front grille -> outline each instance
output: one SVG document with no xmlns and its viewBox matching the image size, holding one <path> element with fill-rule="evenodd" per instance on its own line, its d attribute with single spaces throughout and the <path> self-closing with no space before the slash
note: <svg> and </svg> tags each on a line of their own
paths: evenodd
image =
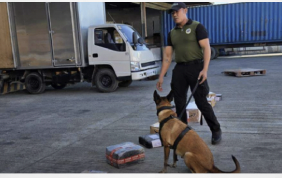
<svg viewBox="0 0 282 178">
<path fill-rule="evenodd" d="M 147 67 L 153 65 L 157 64 L 156 63 L 154 60 L 153 62 L 143 63 L 140 65 L 143 67 Z"/>
</svg>

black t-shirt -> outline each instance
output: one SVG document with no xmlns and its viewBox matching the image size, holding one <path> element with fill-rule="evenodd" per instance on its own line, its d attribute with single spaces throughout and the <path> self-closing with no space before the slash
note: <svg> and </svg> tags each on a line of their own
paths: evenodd
<svg viewBox="0 0 282 178">
<path fill-rule="evenodd" d="M 196 29 L 196 37 L 198 42 L 203 39 L 209 38 L 208 37 L 208 33 L 205 27 L 200 23 L 200 25 L 199 23 Z M 171 41 L 170 32 L 169 32 L 167 40 L 167 46 L 173 46 Z M 189 25 L 193 22 L 192 21 L 190 18 L 189 21 L 184 25 Z"/>
</svg>

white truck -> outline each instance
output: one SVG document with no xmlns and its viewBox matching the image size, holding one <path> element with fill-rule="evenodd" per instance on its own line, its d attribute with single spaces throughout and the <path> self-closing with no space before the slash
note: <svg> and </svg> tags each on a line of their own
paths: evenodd
<svg viewBox="0 0 282 178">
<path fill-rule="evenodd" d="M 32 94 L 38 94 L 44 92 L 46 86 L 50 85 L 56 89 L 62 89 L 69 83 L 73 84 L 79 82 L 89 82 L 96 86 L 100 92 L 112 92 L 116 90 L 118 86 L 123 87 L 129 86 L 133 80 L 138 80 L 157 75 L 159 74 L 161 66 L 161 59 L 155 59 L 154 55 L 147 47 L 142 38 L 134 28 L 128 25 L 122 24 L 106 24 L 105 3 L 101 2 L 54 2 L 50 3 L 38 2 L 20 2 L 6 3 L 2 2 L 0 5 L 0 21 L 3 22 L 0 32 L 0 44 L 1 48 L 0 53 L 0 88 L 4 82 L 13 83 L 23 83 L 28 92 Z"/>
</svg>

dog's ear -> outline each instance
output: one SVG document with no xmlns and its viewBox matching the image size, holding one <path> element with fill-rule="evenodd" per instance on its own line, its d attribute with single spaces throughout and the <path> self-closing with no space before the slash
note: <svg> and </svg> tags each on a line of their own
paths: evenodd
<svg viewBox="0 0 282 178">
<path fill-rule="evenodd" d="M 159 95 L 155 89 L 154 94 L 154 100 L 157 105 L 161 102 L 161 99 Z"/>
<path fill-rule="evenodd" d="M 169 102 L 173 101 L 173 94 L 172 89 L 169 94 L 166 96 L 168 97 L 166 97 Z"/>
</svg>

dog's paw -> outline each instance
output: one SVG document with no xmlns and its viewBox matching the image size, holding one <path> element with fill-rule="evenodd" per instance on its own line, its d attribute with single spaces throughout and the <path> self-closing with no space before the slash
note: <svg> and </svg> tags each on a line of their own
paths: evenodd
<svg viewBox="0 0 282 178">
<path fill-rule="evenodd" d="M 177 166 L 176 162 L 175 164 L 174 162 L 171 167 L 174 168 L 178 167 Z"/>
<path fill-rule="evenodd" d="M 160 173 L 167 173 L 167 171 L 168 170 L 164 169 L 159 172 Z"/>
</svg>

